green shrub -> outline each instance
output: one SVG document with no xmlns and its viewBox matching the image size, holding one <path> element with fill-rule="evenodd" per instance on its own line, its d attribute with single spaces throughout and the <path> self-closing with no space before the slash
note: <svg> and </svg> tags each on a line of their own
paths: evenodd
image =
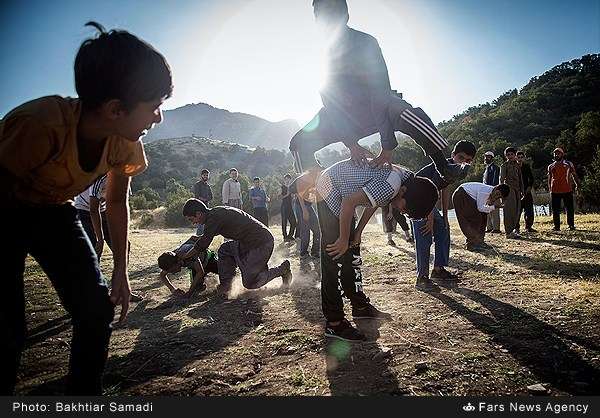
<svg viewBox="0 0 600 418">
<path fill-rule="evenodd" d="M 146 228 L 150 226 L 154 223 L 154 216 L 149 212 L 144 212 L 141 216 L 138 225 L 141 228 Z"/>
</svg>

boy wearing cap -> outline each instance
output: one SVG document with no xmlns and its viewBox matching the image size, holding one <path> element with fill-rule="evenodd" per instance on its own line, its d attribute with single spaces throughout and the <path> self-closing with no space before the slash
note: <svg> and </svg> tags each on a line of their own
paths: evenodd
<svg viewBox="0 0 600 418">
<path fill-rule="evenodd" d="M 563 201 L 567 212 L 567 221 L 570 230 L 575 230 L 574 219 L 574 212 L 573 191 L 572 184 L 574 184 L 576 192 L 579 185 L 579 180 L 574 165 L 569 161 L 564 158 L 564 150 L 561 148 L 556 148 L 553 152 L 554 162 L 548 166 L 548 189 L 551 193 L 551 198 L 554 227 L 555 232 L 560 230 L 560 223 L 561 201 Z"/>
<path fill-rule="evenodd" d="M 500 170 L 499 166 L 494 161 L 495 154 L 491 151 L 486 151 L 484 157 L 485 169 L 483 175 L 483 183 L 487 185 L 494 186 L 498 185 L 500 182 L 499 178 Z M 496 208 L 490 212 L 487 217 L 487 225 L 486 232 L 500 233 L 500 222 L 499 209 Z"/>
</svg>

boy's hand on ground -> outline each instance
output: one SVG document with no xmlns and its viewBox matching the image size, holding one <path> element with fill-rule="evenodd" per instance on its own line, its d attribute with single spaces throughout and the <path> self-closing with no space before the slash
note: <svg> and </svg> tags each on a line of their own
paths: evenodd
<svg viewBox="0 0 600 418">
<path fill-rule="evenodd" d="M 360 167 L 365 167 L 368 163 L 367 158 L 373 158 L 374 156 L 372 152 L 357 144 L 355 144 L 349 147 L 350 153 L 350 158 L 352 162 L 356 165 Z"/>
<path fill-rule="evenodd" d="M 112 278 L 112 286 L 110 298 L 113 304 L 117 305 L 121 305 L 122 308 L 119 319 L 119 323 L 124 322 L 127 316 L 128 311 L 130 302 L 131 290 L 128 278 L 126 273 L 120 273 L 114 272 Z"/>
<path fill-rule="evenodd" d="M 345 254 L 348 249 L 348 243 L 349 242 L 338 239 L 332 244 L 328 244 L 326 247 L 326 251 L 328 255 L 334 259 L 338 259 Z"/>
<path fill-rule="evenodd" d="M 390 166 L 391 166 L 392 162 L 392 150 L 384 150 L 382 149 L 379 155 L 368 164 L 372 167 L 382 167 L 386 165 L 386 164 Z"/>
</svg>

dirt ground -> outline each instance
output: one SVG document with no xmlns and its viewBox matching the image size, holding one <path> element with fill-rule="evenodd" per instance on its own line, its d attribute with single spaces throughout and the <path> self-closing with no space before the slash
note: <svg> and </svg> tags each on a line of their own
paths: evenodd
<svg viewBox="0 0 600 418">
<path fill-rule="evenodd" d="M 300 266 L 295 247 L 282 244 L 279 227 L 271 228 L 276 238 L 275 263 L 290 257 L 295 280 L 289 293 L 280 289 L 280 278 L 258 291 L 242 290 L 239 280 L 228 300 L 216 295 L 217 277 L 209 275 L 207 291 L 190 300 L 176 300 L 158 281 L 157 255 L 185 240 L 194 230 L 135 230 L 131 232 L 132 250 L 130 276 L 133 289 L 146 297 L 142 302 L 132 304 L 127 322 L 113 330 L 105 376 L 105 387 L 107 395 L 358 395 L 381 394 L 414 395 L 497 395 L 530 393 L 526 386 L 541 383 L 551 395 L 600 394 L 600 215 L 576 216 L 577 231 L 551 232 L 550 217 L 536 219 L 538 233 L 526 235 L 523 240 L 506 240 L 503 235 L 488 235 L 485 240 L 495 248 L 482 254 L 465 251 L 457 223 L 452 223 L 451 268 L 461 273 L 459 286 L 426 293 L 415 289 L 414 248 L 398 235 L 396 247 L 388 246 L 379 226 L 369 225 L 363 237 L 364 287 L 375 306 L 394 315 L 390 322 L 362 321 L 356 324 L 369 335 L 371 341 L 357 344 L 325 341 L 321 314 L 318 263 L 312 260 Z M 28 260 L 25 282 L 29 336 L 18 379 L 18 394 L 58 394 L 63 391 L 70 344 L 70 323 L 49 282 L 34 261 Z M 109 278 L 112 260 L 108 250 L 102 261 L 102 270 Z M 184 272 L 175 283 L 187 289 L 189 276 Z"/>
</svg>

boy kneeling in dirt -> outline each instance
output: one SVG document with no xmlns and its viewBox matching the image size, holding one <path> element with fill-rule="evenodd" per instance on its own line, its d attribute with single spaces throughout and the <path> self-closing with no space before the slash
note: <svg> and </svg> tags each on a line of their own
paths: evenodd
<svg viewBox="0 0 600 418">
<path fill-rule="evenodd" d="M 292 280 L 292 275 L 289 261 L 285 260 L 278 267 L 268 268 L 268 262 L 274 250 L 274 237 L 266 226 L 250 215 L 239 209 L 226 206 L 219 206 L 209 209 L 202 201 L 192 198 L 187 201 L 183 208 L 183 215 L 194 224 L 201 224 L 205 226 L 204 234 L 197 240 L 192 249 L 185 254 L 177 255 L 184 260 L 197 256 L 201 251 L 206 250 L 216 235 L 221 235 L 225 238 L 231 240 L 224 243 L 219 250 L 219 267 L 221 280 L 233 279 L 236 267 L 240 268 L 243 286 L 248 289 L 258 289 L 277 277 L 282 277 L 284 287 L 289 287 Z"/>
<path fill-rule="evenodd" d="M 179 259 L 178 255 L 185 254 L 193 248 L 194 244 L 199 238 L 198 236 L 193 236 L 172 252 L 164 252 L 158 259 L 158 264 L 161 269 L 160 276 L 161 281 L 171 292 L 175 296 L 188 298 L 205 290 L 206 286 L 204 282 L 207 273 L 219 273 L 218 264 L 218 258 L 216 253 L 208 249 L 200 252 L 198 256 L 184 260 Z M 187 292 L 175 287 L 168 278 L 168 274 L 172 274 L 179 273 L 183 267 L 187 267 L 190 271 L 191 278 L 190 287 Z M 219 290 L 228 290 L 230 287 L 230 280 L 220 280 Z"/>
<path fill-rule="evenodd" d="M 345 319 L 342 296 L 349 297 L 352 307 L 353 319 L 391 319 L 391 315 L 380 311 L 372 305 L 363 291 L 362 281 L 360 247 L 361 234 L 368 221 L 378 207 L 389 205 L 412 218 L 423 218 L 430 212 L 438 198 L 437 188 L 430 180 L 414 176 L 412 172 L 398 166 L 384 167 L 356 166 L 349 160 L 337 163 L 323 171 L 316 179 L 316 190 L 320 200 L 317 205 L 321 232 L 321 291 L 323 312 L 326 319 L 325 336 L 350 341 L 362 341 L 366 338 Z M 309 186 L 314 178 L 313 173 L 307 173 L 306 177 L 297 179 L 296 186 L 301 189 Z M 357 205 L 366 207 L 357 227 L 354 212 Z"/>
</svg>

